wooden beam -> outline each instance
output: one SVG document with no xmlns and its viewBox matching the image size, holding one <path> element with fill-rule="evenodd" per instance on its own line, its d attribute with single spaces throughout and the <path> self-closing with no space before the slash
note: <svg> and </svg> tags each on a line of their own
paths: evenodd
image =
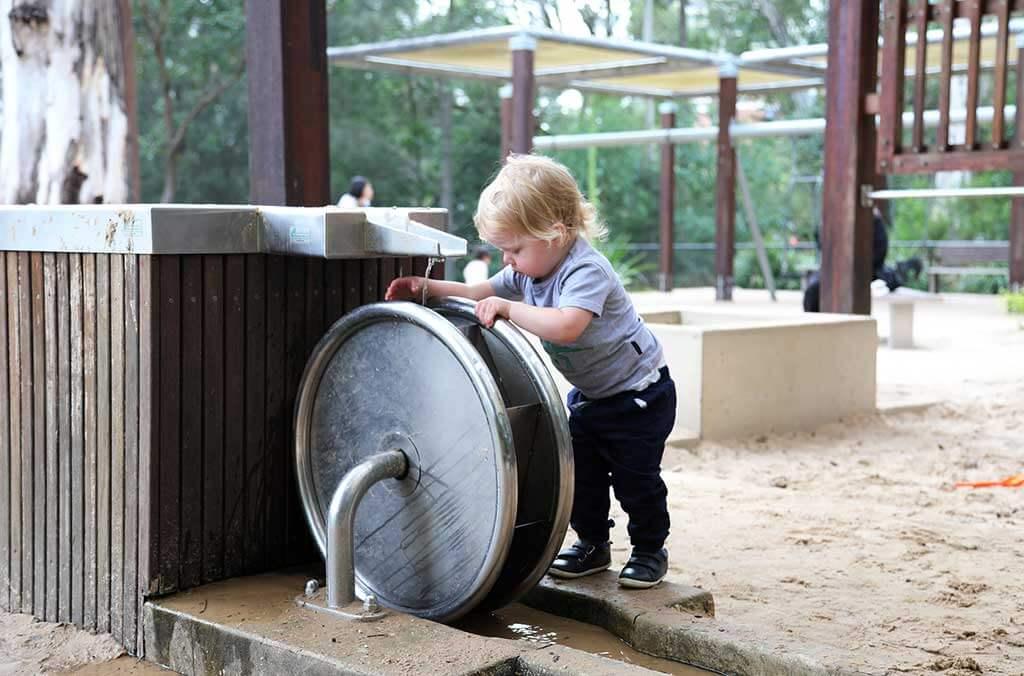
<svg viewBox="0 0 1024 676">
<path fill-rule="evenodd" d="M 716 197 L 715 271 L 716 281 L 716 299 L 720 301 L 728 301 L 732 299 L 733 276 L 733 263 L 735 248 L 735 188 L 736 182 L 735 155 L 729 133 L 730 125 L 735 116 L 737 93 L 737 75 L 735 67 L 727 66 L 720 71 L 717 155 Z"/>
<path fill-rule="evenodd" d="M 1010 288 L 1018 291 L 1024 288 L 1024 198 L 1017 198 L 1012 201 L 1011 216 L 1009 227 L 1009 256 Z M 1016 100 L 1017 104 L 1014 150 L 1019 153 L 1024 147 L 1024 92 L 1024 48 L 1019 48 L 1017 62 Z M 1024 185 L 1024 167 L 1018 167 L 1013 174 L 1013 185 Z"/>
<path fill-rule="evenodd" d="M 247 3 L 247 69 L 249 81 L 249 119 L 251 198 L 254 204 L 316 206 L 330 203 L 326 35 L 326 6 L 324 2 L 290 2 L 286 0 Z"/>
<path fill-rule="evenodd" d="M 924 119 L 926 84 L 927 58 L 927 40 L 923 37 L 927 34 L 928 11 L 929 5 L 927 0 L 917 0 L 917 12 L 914 17 L 918 38 L 915 56 L 915 70 L 913 98 L 914 119 L 911 144 L 914 152 L 923 152 L 925 148 L 924 139 Z"/>
<path fill-rule="evenodd" d="M 1005 7 L 1010 13 L 1024 9 L 1024 0 L 981 0 L 982 11 L 983 15 L 997 14 Z M 975 0 L 954 0 L 952 14 L 953 18 L 968 18 L 971 10 L 970 4 Z M 938 5 L 927 5 L 927 11 L 924 17 L 927 22 L 937 21 Z M 908 20 L 914 20 L 919 14 L 917 9 L 912 5 L 905 9 Z"/>
<path fill-rule="evenodd" d="M 942 24 L 943 36 L 941 51 L 941 67 L 939 79 L 939 120 L 935 148 L 940 152 L 947 151 L 949 143 L 949 118 L 951 94 L 951 74 L 953 58 L 953 0 L 941 0 L 941 5 L 932 10 L 939 13 L 936 20 Z"/>
<path fill-rule="evenodd" d="M 998 21 L 998 29 L 996 45 L 996 61 L 994 73 L 993 98 L 994 117 L 992 122 L 990 148 L 998 150 L 1005 148 L 1004 136 L 1005 132 L 1004 117 L 1004 106 L 1006 98 L 1006 85 L 1008 73 L 1009 15 L 1009 7 L 1007 3 L 1002 3 L 997 11 Z"/>
<path fill-rule="evenodd" d="M 661 145 L 660 196 L 660 227 L 659 290 L 664 292 L 671 291 L 674 285 L 673 258 L 674 226 L 675 184 L 674 145 L 669 142 Z M 663 102 L 659 107 L 661 125 L 663 129 L 675 128 L 677 106 L 670 102 Z"/>
<path fill-rule="evenodd" d="M 860 203 L 860 185 L 874 184 L 875 172 L 876 131 L 873 117 L 862 113 L 864 97 L 875 91 L 878 32 L 878 3 L 870 0 L 830 0 L 826 115 L 824 185 L 822 225 L 821 309 L 826 312 L 869 314 L 873 223 L 870 209 Z"/>
<path fill-rule="evenodd" d="M 902 138 L 902 118 L 904 94 L 904 70 L 906 43 L 906 15 L 904 11 L 905 0 L 885 0 L 885 8 L 883 24 L 884 30 L 882 62 L 881 93 L 879 104 L 880 117 L 878 127 L 878 157 L 880 166 L 884 169 L 895 154 L 901 152 Z"/>
<path fill-rule="evenodd" d="M 977 171 L 1016 170 L 1024 166 L 1024 149 L 1016 150 L 984 150 L 968 151 L 960 145 L 947 152 L 935 152 L 900 155 L 894 157 L 888 169 L 889 174 L 933 173 L 940 171 Z"/>
<path fill-rule="evenodd" d="M 969 150 L 974 150 L 977 146 L 978 141 L 977 126 L 977 109 L 979 92 L 981 29 L 982 11 L 981 0 L 969 0 L 969 18 L 971 25 L 968 53 L 967 114 L 965 125 L 965 144 Z"/>
<path fill-rule="evenodd" d="M 532 150 L 532 139 L 534 131 L 533 110 L 535 94 L 534 69 L 534 53 L 537 41 L 529 35 L 519 35 L 508 40 L 512 56 L 513 91 L 512 102 L 512 130 L 511 145 L 513 153 L 526 154 Z"/>
</svg>

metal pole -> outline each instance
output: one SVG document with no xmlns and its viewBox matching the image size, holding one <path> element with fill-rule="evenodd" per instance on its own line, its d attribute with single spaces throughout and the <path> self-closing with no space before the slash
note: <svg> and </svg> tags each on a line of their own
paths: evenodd
<svg viewBox="0 0 1024 676">
<path fill-rule="evenodd" d="M 513 118 L 513 88 L 511 84 L 506 84 L 499 89 L 500 103 L 501 142 L 500 155 L 500 160 L 503 165 L 507 157 L 512 152 Z"/>
<path fill-rule="evenodd" d="M 1010 186 L 1006 187 L 944 188 L 906 189 L 893 189 L 866 191 L 864 196 L 868 201 L 882 201 L 904 199 L 962 198 L 1005 197 L 1024 197 L 1024 186 Z"/>
<path fill-rule="evenodd" d="M 718 137 L 718 126 L 579 134 L 538 136 L 533 139 L 534 148 L 539 151 L 668 143 L 679 144 L 712 141 Z M 804 119 L 754 123 L 731 123 L 730 128 L 730 138 L 734 140 L 750 138 L 811 136 L 824 133 L 826 124 L 825 118 L 808 118 Z M 936 128 L 940 114 L 936 109 L 924 112 L 924 123 L 926 128 Z M 994 117 L 994 109 L 990 106 L 977 108 L 977 118 L 979 122 L 990 122 Z M 966 121 L 966 109 L 950 112 L 950 123 L 957 123 Z M 1004 107 L 1004 115 L 1008 118 L 1015 116 L 1017 108 L 1011 105 Z M 913 112 L 903 113 L 903 125 L 913 124 Z"/>
<path fill-rule="evenodd" d="M 737 148 L 736 153 L 736 171 L 747 221 L 750 228 L 760 266 L 772 301 L 776 301 L 776 289 L 774 277 L 766 253 L 765 246 L 753 206 L 747 181 Z"/>
<path fill-rule="evenodd" d="M 399 478 L 407 472 L 408 462 L 406 454 L 399 450 L 392 450 L 371 456 L 351 469 L 344 477 L 334 492 L 330 505 L 327 522 L 327 597 L 328 607 L 334 609 L 340 608 L 355 601 L 354 549 L 354 525 L 356 510 L 362 498 L 376 482 L 389 478 Z"/>
<path fill-rule="evenodd" d="M 674 145 L 667 143 L 662 145 L 661 150 L 659 225 L 661 249 L 659 260 L 659 291 L 670 292 L 674 285 L 673 260 L 675 188 Z M 670 102 L 664 102 L 658 106 L 662 127 L 671 128 L 675 124 L 677 108 L 675 104 Z"/>
</svg>

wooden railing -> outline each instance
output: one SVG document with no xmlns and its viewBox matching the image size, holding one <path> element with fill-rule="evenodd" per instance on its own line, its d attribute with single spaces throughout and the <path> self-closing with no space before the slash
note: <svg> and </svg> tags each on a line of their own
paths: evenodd
<svg viewBox="0 0 1024 676">
<path fill-rule="evenodd" d="M 947 170 L 981 171 L 986 170 L 1024 170 L 1024 149 L 1018 141 L 1007 137 L 1008 124 L 1004 117 L 1009 73 L 1010 17 L 1013 12 L 1024 7 L 1024 0 L 886 0 L 881 21 L 883 43 L 880 84 L 877 166 L 880 174 L 930 173 Z M 994 107 L 994 115 L 989 133 L 980 133 L 977 115 L 982 68 L 982 23 L 988 17 L 996 17 L 995 56 L 991 64 L 992 80 L 992 101 L 983 103 Z M 929 69 L 927 31 L 936 24 L 941 29 L 938 109 L 940 117 L 934 137 L 925 134 L 924 117 Z M 967 80 L 965 142 L 957 145 L 950 144 L 950 107 L 952 78 L 965 70 Z M 966 17 L 970 25 L 965 69 L 954 65 L 954 21 Z M 913 119 L 909 144 L 905 144 L 902 117 L 905 106 L 905 79 L 907 75 L 913 77 L 912 100 Z M 908 32 L 917 36 L 912 67 L 908 71 L 907 56 Z M 1018 111 L 1022 109 L 1023 84 L 1017 87 Z"/>
</svg>

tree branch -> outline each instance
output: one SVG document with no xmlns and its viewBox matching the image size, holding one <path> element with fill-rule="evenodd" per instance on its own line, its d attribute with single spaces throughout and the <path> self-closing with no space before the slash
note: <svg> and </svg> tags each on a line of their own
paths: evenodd
<svg viewBox="0 0 1024 676">
<path fill-rule="evenodd" d="M 188 128 L 199 114 L 218 99 L 225 91 L 238 81 L 245 70 L 245 60 L 241 59 L 236 65 L 233 71 L 225 78 L 206 89 L 189 112 L 185 116 L 178 126 L 169 142 L 168 149 L 169 154 L 175 155 L 181 152 Z"/>
</svg>

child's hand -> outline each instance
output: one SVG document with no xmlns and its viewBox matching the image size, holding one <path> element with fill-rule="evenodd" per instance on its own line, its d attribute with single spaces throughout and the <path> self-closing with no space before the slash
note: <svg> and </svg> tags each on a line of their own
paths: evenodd
<svg viewBox="0 0 1024 676">
<path fill-rule="evenodd" d="M 394 300 L 413 300 L 418 301 L 422 299 L 423 286 L 426 280 L 422 277 L 407 276 L 394 279 L 389 286 L 386 292 L 385 300 L 389 301 Z"/>
<path fill-rule="evenodd" d="M 510 301 L 502 298 L 492 296 L 476 303 L 475 312 L 477 317 L 484 326 L 490 328 L 498 317 L 508 319 L 511 306 Z"/>
</svg>

